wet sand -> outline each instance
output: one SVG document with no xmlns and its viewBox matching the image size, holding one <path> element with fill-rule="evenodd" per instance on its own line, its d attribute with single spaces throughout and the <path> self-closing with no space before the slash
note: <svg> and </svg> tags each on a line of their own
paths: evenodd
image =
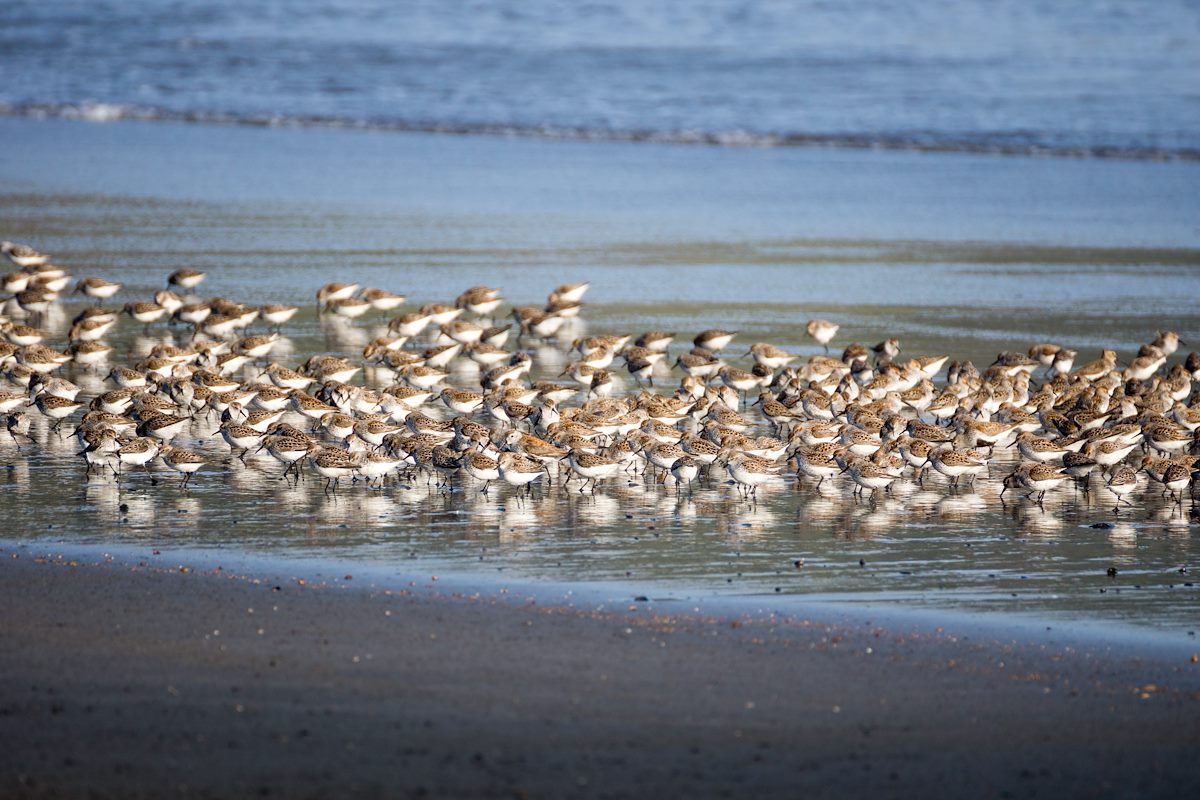
<svg viewBox="0 0 1200 800">
<path fill-rule="evenodd" d="M 830 796 L 1185 797 L 1200 789 L 1194 754 L 1199 743 L 1200 668 L 1185 655 L 977 635 L 850 619 L 704 615 L 641 601 L 602 611 L 536 603 L 515 595 L 456 595 L 432 583 L 391 590 L 338 576 L 324 583 L 283 575 L 233 573 L 199 562 L 183 568 L 168 555 L 107 561 L 42 557 L 9 547 L 0 556 L 0 676 L 0 795 L 18 797 L 349 797 L 701 797 Z"/>
</svg>

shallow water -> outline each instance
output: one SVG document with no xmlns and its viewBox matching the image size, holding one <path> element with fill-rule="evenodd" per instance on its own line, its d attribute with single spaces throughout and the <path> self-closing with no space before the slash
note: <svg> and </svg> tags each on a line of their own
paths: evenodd
<svg viewBox="0 0 1200 800">
<path fill-rule="evenodd" d="M 740 330 L 734 346 L 768 340 L 804 356 L 821 351 L 803 335 L 803 321 L 821 315 L 843 323 L 835 346 L 898 336 L 906 356 L 941 353 L 987 365 L 998 351 L 1050 340 L 1080 349 L 1079 364 L 1111 345 L 1127 356 L 1162 327 L 1200 341 L 1200 228 L 1195 165 L 863 153 L 840 155 L 442 138 L 398 135 L 0 120 L 11 144 L 0 157 L 2 236 L 38 245 L 78 276 L 97 275 L 127 283 L 120 300 L 148 297 L 179 266 L 210 270 L 201 294 L 251 302 L 286 301 L 305 305 L 273 357 L 294 365 L 316 351 L 356 355 L 387 318 L 377 314 L 350 325 L 317 318 L 310 305 L 315 288 L 330 280 L 352 280 L 409 294 L 408 306 L 451 299 L 470 284 L 498 285 L 512 303 L 537 303 L 560 282 L 591 280 L 581 333 L 678 330 L 682 342 L 708 326 Z M 421 478 L 381 490 L 354 484 L 328 495 L 313 476 L 295 490 L 276 478 L 280 467 L 262 457 L 226 464 L 228 448 L 199 420 L 182 440 L 214 459 L 185 492 L 169 474 L 84 479 L 73 439 L 60 439 L 38 421 L 36 451 L 0 438 L 0 506 L 11 539 L 160 548 L 205 548 L 394 568 L 573 582 L 615 581 L 654 590 L 789 598 L 828 597 L 1124 623 L 1179 633 L 1194 629 L 1197 594 L 1190 571 L 1200 560 L 1194 509 L 1145 490 L 1116 518 L 1105 490 L 1051 492 L 1042 505 L 997 494 L 1010 452 L 975 489 L 952 490 L 939 478 L 898 485 L 893 496 L 856 501 L 847 485 L 771 484 L 751 504 L 719 481 L 682 491 L 641 477 L 611 481 L 592 495 L 552 488 L 522 502 L 503 486 L 482 497 L 469 482 L 441 492 Z M 128 362 L 175 335 L 158 325 L 148 338 L 126 320 L 111 341 Z M 561 347 L 533 347 L 539 376 L 554 377 L 568 360 Z M 45 323 L 60 341 L 79 301 Z M 98 376 L 67 373 L 94 395 Z M 478 380 L 470 369 L 453 377 L 458 386 Z"/>
<path fill-rule="evenodd" d="M 997 462 L 975 488 L 953 489 L 938 475 L 898 484 L 890 496 L 855 498 L 849 481 L 796 484 L 783 478 L 762 488 L 752 503 L 718 477 L 688 490 L 644 476 L 625 476 L 586 494 L 557 484 L 525 500 L 501 484 L 483 495 L 470 479 L 440 489 L 420 475 L 383 489 L 350 484 L 328 493 L 314 474 L 295 489 L 279 479 L 280 466 L 264 454 L 233 462 L 224 443 L 210 436 L 217 422 L 197 420 L 178 443 L 213 458 L 185 491 L 165 469 L 127 475 L 120 485 L 109 473 L 84 477 L 74 438 L 61 439 L 38 421 L 36 447 L 0 443 L 7 470 L 0 474 L 0 506 L 9 530 L 25 540 L 146 548 L 229 549 L 280 557 L 369 565 L 373 570 L 422 571 L 567 582 L 617 581 L 655 591 L 740 595 L 827 596 L 923 607 L 1031 613 L 1051 618 L 1121 621 L 1181 632 L 1194 629 L 1198 591 L 1190 571 L 1200 560 L 1197 513 L 1190 501 L 1179 505 L 1146 487 L 1119 516 L 1112 514 L 1114 498 L 1094 480 L 1088 496 L 1068 487 L 1050 493 L 1041 505 L 1019 496 L 999 497 L 1000 479 L 1015 463 L 1012 451 L 996 453 Z M 311 312 L 289 331 L 277 354 L 286 363 L 297 363 L 312 352 L 353 352 L 370 327 L 314 320 Z M 549 347 L 533 349 L 542 376 L 551 377 L 564 360 L 562 352 Z M 168 336 L 114 338 L 132 359 Z M 71 374 L 88 395 L 99 391 L 98 375 Z M 476 376 L 469 369 L 455 374 L 455 385 L 469 385 Z M 372 386 L 390 380 L 378 371 L 364 378 Z"/>
</svg>

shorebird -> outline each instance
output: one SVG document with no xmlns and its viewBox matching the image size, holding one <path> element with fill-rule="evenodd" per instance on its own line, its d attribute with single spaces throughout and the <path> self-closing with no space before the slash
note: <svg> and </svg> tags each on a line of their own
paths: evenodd
<svg viewBox="0 0 1200 800">
<path fill-rule="evenodd" d="M 1112 512 L 1117 515 L 1121 503 L 1132 505 L 1125 497 L 1136 489 L 1138 481 L 1136 471 L 1127 464 L 1118 464 L 1108 474 L 1105 480 L 1105 486 L 1117 499 Z"/>
<path fill-rule="evenodd" d="M 157 303 L 137 302 L 126 303 L 124 309 L 125 313 L 138 322 L 143 324 L 148 329 L 150 324 L 160 319 L 167 313 L 167 309 Z"/>
<path fill-rule="evenodd" d="M 16 265 L 23 268 L 44 265 L 49 261 L 49 256 L 39 252 L 30 246 L 7 241 L 3 241 L 0 245 L 0 252 L 6 256 Z"/>
<path fill-rule="evenodd" d="M 406 296 L 381 289 L 375 288 L 367 288 L 362 291 L 360 295 L 362 299 L 370 304 L 371 308 L 382 311 L 388 311 L 393 310 L 403 304 L 407 300 Z"/>
<path fill-rule="evenodd" d="M 818 480 L 817 487 L 819 489 L 826 479 L 834 477 L 843 471 L 834 456 L 843 451 L 843 447 L 830 443 L 828 444 L 801 448 L 797 450 L 794 457 L 797 468 L 797 479 L 801 474 Z"/>
<path fill-rule="evenodd" d="M 823 346 L 826 354 L 829 352 L 829 343 L 835 336 L 840 327 L 839 325 L 824 319 L 814 319 L 807 322 L 806 327 L 806 334 Z"/>
<path fill-rule="evenodd" d="M 882 341 L 870 348 L 875 354 L 876 360 L 886 359 L 890 360 L 896 358 L 901 352 L 898 340 L 894 338 L 890 338 Z"/>
<path fill-rule="evenodd" d="M 358 468 L 359 460 L 357 456 L 339 448 L 327 447 L 321 449 L 310 457 L 310 462 L 317 473 L 326 479 L 325 488 L 326 493 L 336 493 L 340 479 L 352 475 Z"/>
<path fill-rule="evenodd" d="M 654 351 L 665 353 L 670 345 L 675 340 L 675 334 L 658 331 L 651 331 L 643 334 L 637 338 L 635 342 L 636 346 L 645 348 Z"/>
<path fill-rule="evenodd" d="M 497 460 L 476 451 L 472 450 L 461 453 L 460 464 L 463 470 L 474 479 L 483 483 L 480 493 L 487 494 L 490 483 L 501 478 Z"/>
<path fill-rule="evenodd" d="M 316 301 L 318 308 L 323 304 L 327 304 L 330 302 L 344 300 L 350 298 L 359 289 L 359 284 L 355 283 L 329 283 L 319 288 L 316 294 Z"/>
<path fill-rule="evenodd" d="M 159 450 L 159 454 L 165 466 L 183 475 L 178 488 L 186 488 L 191 478 L 206 462 L 204 458 L 195 453 L 169 445 L 163 445 Z"/>
<path fill-rule="evenodd" d="M 551 302 L 557 301 L 574 302 L 580 302 L 590 287 L 589 281 L 584 283 L 568 284 L 561 285 L 551 292 L 549 298 Z"/>
<path fill-rule="evenodd" d="M 752 356 L 756 363 L 770 370 L 780 369 L 786 366 L 797 357 L 769 343 L 759 342 L 751 346 L 748 354 Z"/>
<path fill-rule="evenodd" d="M 1004 488 L 1001 493 L 1011 487 L 1019 486 L 1028 490 L 1026 497 L 1030 497 L 1034 494 L 1038 494 L 1038 504 L 1042 502 L 1047 491 L 1056 487 L 1071 476 L 1048 464 L 1041 463 L 1025 464 L 1017 465 L 1019 466 L 1004 480 Z"/>
<path fill-rule="evenodd" d="M 288 322 L 298 311 L 298 307 L 281 304 L 268 304 L 260 307 L 260 313 L 263 319 L 264 319 L 277 329 Z"/>
<path fill-rule="evenodd" d="M 676 482 L 676 490 L 678 491 L 680 486 L 686 483 L 690 491 L 693 481 L 698 477 L 700 470 L 700 464 L 696 459 L 691 456 L 685 455 L 676 460 L 669 470 Z"/>
<path fill-rule="evenodd" d="M 64 421 L 85 405 L 81 402 L 77 402 L 52 394 L 44 393 L 37 396 L 35 403 L 37 408 L 41 413 L 54 421 L 51 430 L 57 432 Z"/>
<path fill-rule="evenodd" d="M 28 415 L 20 411 L 13 411 L 5 415 L 5 423 L 7 431 L 19 451 L 20 445 L 19 436 L 28 439 L 32 442 L 36 442 L 30 434 L 31 421 Z"/>
<path fill-rule="evenodd" d="M 491 319 L 495 312 L 503 302 L 499 290 L 481 286 L 477 286 L 468 289 L 458 296 L 455 302 L 455 307 L 465 309 L 478 318 L 486 318 Z"/>
<path fill-rule="evenodd" d="M 764 459 L 742 453 L 735 453 L 726 461 L 725 466 L 727 472 L 744 496 L 757 499 L 757 487 L 771 480 L 778 474 L 775 465 Z"/>
<path fill-rule="evenodd" d="M 326 301 L 324 309 L 338 316 L 352 319 L 363 315 L 372 308 L 372 303 L 367 300 L 354 297 L 336 297 Z"/>
<path fill-rule="evenodd" d="M 175 271 L 169 275 L 167 280 L 168 286 L 176 286 L 185 290 L 190 290 L 196 288 L 207 276 L 206 272 L 183 268 Z"/>
<path fill-rule="evenodd" d="M 719 329 L 710 329 L 702 332 L 695 337 L 693 341 L 695 346 L 713 353 L 719 352 L 727 346 L 738 333 Z"/>
<path fill-rule="evenodd" d="M 117 463 L 113 470 L 119 481 L 122 473 L 121 465 L 140 466 L 149 473 L 147 464 L 156 457 L 160 450 L 160 444 L 153 439 L 145 437 L 139 437 L 123 445 L 116 451 Z"/>
<path fill-rule="evenodd" d="M 262 443 L 264 432 L 248 425 L 235 423 L 223 423 L 214 435 L 221 435 L 233 451 L 240 451 L 236 457 L 244 464 L 246 455 L 252 448 L 256 448 Z"/>
<path fill-rule="evenodd" d="M 77 283 L 75 291 L 83 294 L 93 299 L 99 300 L 110 299 L 122 288 L 122 284 L 108 281 L 100 278 L 86 278 L 81 280 Z"/>
<path fill-rule="evenodd" d="M 499 454 L 497 465 L 499 477 L 506 482 L 515 487 L 526 487 L 527 492 L 532 493 L 532 483 L 547 474 L 541 462 L 535 459 L 517 453 L 505 451 Z"/>
<path fill-rule="evenodd" d="M 870 489 L 873 497 L 881 489 L 888 491 L 897 478 L 895 474 L 869 460 L 859 459 L 848 460 L 846 471 L 854 482 L 859 488 L 855 493 L 861 495 L 866 489 Z"/>
<path fill-rule="evenodd" d="M 950 478 L 952 486 L 957 486 L 960 478 L 969 475 L 972 485 L 977 475 L 987 470 L 988 461 L 979 454 L 970 450 L 946 449 L 936 449 L 931 452 L 928 459 L 936 471 Z"/>
<path fill-rule="evenodd" d="M 586 489 L 590 480 L 593 492 L 597 481 L 617 475 L 621 470 L 621 465 L 618 461 L 600 455 L 580 451 L 572 449 L 564 459 L 572 471 L 583 479 L 579 492 L 583 493 Z M 563 482 L 565 490 L 567 480 Z"/>
</svg>

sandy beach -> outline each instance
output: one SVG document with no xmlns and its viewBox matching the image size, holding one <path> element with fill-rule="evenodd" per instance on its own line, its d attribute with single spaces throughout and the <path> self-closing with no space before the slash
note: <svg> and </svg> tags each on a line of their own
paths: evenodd
<svg viewBox="0 0 1200 800">
<path fill-rule="evenodd" d="M 179 564 L 166 556 L 81 560 L 8 547 L 0 564 L 0 598 L 9 611 L 0 623 L 0 739 L 5 765 L 0 793 L 13 797 L 465 797 L 824 796 L 1185 797 L 1200 788 L 1193 757 L 1200 739 L 1195 712 L 1200 693 L 1200 668 L 1182 656 L 971 636 L 947 630 L 794 617 L 699 615 L 639 602 L 604 611 L 548 605 L 505 594 L 469 595 L 441 591 L 434 582 L 396 590 L 283 574 L 230 573 L 210 563 Z"/>
</svg>

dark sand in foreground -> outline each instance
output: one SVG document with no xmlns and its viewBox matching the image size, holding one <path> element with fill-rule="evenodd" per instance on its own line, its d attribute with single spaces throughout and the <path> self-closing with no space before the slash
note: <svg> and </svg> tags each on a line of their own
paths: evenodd
<svg viewBox="0 0 1200 800">
<path fill-rule="evenodd" d="M 424 586 L 394 592 L 340 579 L 328 585 L 163 564 L 71 562 L 5 550 L 0 567 L 0 753 L 3 796 L 538 797 L 854 796 L 1101 797 L 1194 796 L 1199 787 L 1200 669 L 1190 659 L 957 637 L 937 632 L 795 619 L 669 615 L 640 602 L 610 613 L 544 606 L 504 597 L 462 597 Z"/>
</svg>

